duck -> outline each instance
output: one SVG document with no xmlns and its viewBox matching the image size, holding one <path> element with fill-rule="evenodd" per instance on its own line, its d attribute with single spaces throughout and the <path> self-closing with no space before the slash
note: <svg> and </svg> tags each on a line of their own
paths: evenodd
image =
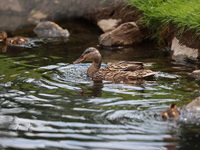
<svg viewBox="0 0 200 150">
<path fill-rule="evenodd" d="M 30 41 L 26 38 L 19 36 L 14 37 L 10 38 L 7 38 L 7 33 L 3 31 L 1 31 L 0 34 L 0 39 L 2 39 L 5 45 L 21 45 L 29 42 Z"/>
<path fill-rule="evenodd" d="M 99 68 L 101 67 L 102 57 L 99 51 L 99 50 L 94 47 L 88 47 L 79 58 L 73 62 L 73 64 L 77 64 L 85 60 L 90 60 L 92 61 L 92 65 L 88 68 L 87 73 L 88 76 L 94 79 L 103 80 L 112 80 L 116 81 L 127 80 L 133 80 L 145 78 L 156 74 L 159 73 L 148 69 L 145 69 L 144 67 L 144 63 L 140 62 L 128 61 L 122 61 L 105 66 L 107 67 Z"/>
<path fill-rule="evenodd" d="M 177 105 L 173 103 L 174 104 L 170 104 L 169 108 L 165 110 L 163 110 L 160 114 L 160 116 L 164 119 L 175 119 L 179 117 L 180 113 L 179 113 Z"/>
</svg>

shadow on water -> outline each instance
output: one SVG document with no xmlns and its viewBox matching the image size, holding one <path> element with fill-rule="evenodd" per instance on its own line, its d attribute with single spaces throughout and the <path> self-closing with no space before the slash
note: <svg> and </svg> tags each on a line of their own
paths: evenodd
<svg viewBox="0 0 200 150">
<path fill-rule="evenodd" d="M 81 55 L 84 49 L 92 46 L 96 47 L 98 37 L 101 32 L 96 26 L 83 20 L 73 20 L 60 23 L 63 28 L 67 28 L 71 35 L 69 39 L 39 39 L 32 32 L 33 27 L 29 27 L 23 32 L 18 30 L 12 34 L 17 35 L 20 33 L 29 37 L 32 42 L 31 47 L 14 47 L 8 46 L 6 51 L 2 50 L 0 56 L 0 132 L 0 147 L 3 149 L 138 149 L 178 149 L 195 148 L 199 146 L 197 136 L 199 133 L 196 123 L 188 124 L 181 121 L 163 121 L 159 115 L 161 110 L 165 109 L 173 102 L 177 103 L 179 107 L 185 105 L 200 94 L 199 85 L 200 82 L 189 76 L 188 72 L 194 70 L 194 66 L 183 66 L 171 63 L 171 60 L 160 51 L 156 49 L 149 43 L 133 47 L 120 50 L 110 50 L 100 49 L 103 56 L 103 60 L 102 67 L 106 66 L 108 62 L 123 60 L 134 60 L 138 61 L 151 62 L 147 67 L 161 72 L 152 78 L 144 80 L 138 80 L 127 83 L 122 82 L 114 83 L 111 81 L 101 81 L 93 82 L 86 74 L 87 68 L 91 65 L 91 61 L 75 65 L 71 63 Z M 191 134 L 193 138 L 186 138 Z"/>
</svg>

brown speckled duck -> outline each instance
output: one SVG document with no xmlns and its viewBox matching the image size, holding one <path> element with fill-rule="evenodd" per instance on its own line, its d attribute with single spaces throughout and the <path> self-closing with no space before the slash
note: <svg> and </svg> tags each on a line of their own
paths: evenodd
<svg viewBox="0 0 200 150">
<path fill-rule="evenodd" d="M 2 39 L 5 44 L 8 45 L 17 45 L 24 44 L 29 42 L 29 40 L 23 37 L 19 36 L 11 38 L 7 38 L 7 33 L 3 31 L 1 32 L 0 33 L 0 39 Z"/>
<path fill-rule="evenodd" d="M 171 104 L 169 108 L 170 109 L 163 110 L 160 114 L 160 116 L 164 119 L 174 119 L 178 118 L 180 113 L 179 114 L 178 108 L 176 104 Z"/>
<path fill-rule="evenodd" d="M 143 68 L 143 64 L 142 62 L 124 61 L 119 61 L 121 62 L 111 64 L 105 67 L 100 69 L 102 58 L 100 53 L 96 48 L 92 47 L 88 48 L 83 52 L 83 53 L 80 58 L 79 58 L 73 63 L 75 64 L 79 63 L 87 59 L 90 60 L 92 60 L 92 65 L 88 68 L 87 73 L 88 76 L 93 78 L 93 79 L 112 80 L 127 80 L 128 79 L 132 80 L 144 78 L 150 76 L 152 76 L 158 73 L 159 72 L 155 72 L 148 69 Z"/>
</svg>

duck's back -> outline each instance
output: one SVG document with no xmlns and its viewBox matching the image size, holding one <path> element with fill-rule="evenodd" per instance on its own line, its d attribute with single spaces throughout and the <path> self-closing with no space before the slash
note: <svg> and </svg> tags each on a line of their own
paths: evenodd
<svg viewBox="0 0 200 150">
<path fill-rule="evenodd" d="M 104 71 L 108 71 L 106 70 L 111 71 L 133 71 L 141 69 L 143 69 L 143 65 L 144 66 L 142 62 L 125 61 L 124 61 L 119 61 L 121 62 L 113 63 L 105 67 L 100 69 L 100 70 Z"/>
<path fill-rule="evenodd" d="M 142 62 L 125 61 L 121 61 L 121 62 L 111 64 L 105 67 L 100 69 L 99 71 L 94 74 L 94 78 L 100 78 L 106 80 L 122 80 L 131 79 L 131 80 L 144 78 L 148 76 L 151 76 L 157 73 L 158 72 L 154 72 L 148 69 L 144 69 L 143 66 L 144 66 Z"/>
</svg>

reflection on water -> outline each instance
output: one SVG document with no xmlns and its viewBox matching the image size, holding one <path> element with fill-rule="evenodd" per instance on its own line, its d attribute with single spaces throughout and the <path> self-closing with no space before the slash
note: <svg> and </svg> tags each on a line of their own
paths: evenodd
<svg viewBox="0 0 200 150">
<path fill-rule="evenodd" d="M 179 107 L 185 105 L 200 94 L 199 87 L 199 82 L 189 76 L 186 72 L 191 72 L 192 67 L 185 67 L 173 64 L 166 58 L 162 54 L 155 51 L 143 54 L 141 48 L 126 49 L 118 51 L 110 50 L 101 50 L 104 60 L 102 66 L 103 68 L 108 61 L 127 60 L 135 60 L 149 62 L 153 62 L 154 64 L 146 67 L 162 72 L 150 79 L 133 81 L 126 83 L 114 83 L 111 81 L 93 81 L 87 77 L 86 72 L 91 63 L 84 63 L 73 65 L 72 62 L 82 53 L 84 49 L 90 46 L 96 46 L 99 30 L 93 25 L 82 22 L 83 24 L 75 21 L 62 25 L 70 30 L 73 31 L 68 41 L 61 39 L 37 39 L 37 37 L 29 37 L 36 40 L 33 47 L 14 47 L 8 46 L 7 51 L 0 54 L 1 65 L 0 71 L 0 149 L 100 149 L 139 149 L 143 150 L 148 149 L 160 149 L 193 148 L 199 147 L 198 140 L 199 130 L 196 123 L 180 121 L 163 121 L 159 115 L 161 110 L 165 109 L 173 102 L 177 103 Z"/>
</svg>

